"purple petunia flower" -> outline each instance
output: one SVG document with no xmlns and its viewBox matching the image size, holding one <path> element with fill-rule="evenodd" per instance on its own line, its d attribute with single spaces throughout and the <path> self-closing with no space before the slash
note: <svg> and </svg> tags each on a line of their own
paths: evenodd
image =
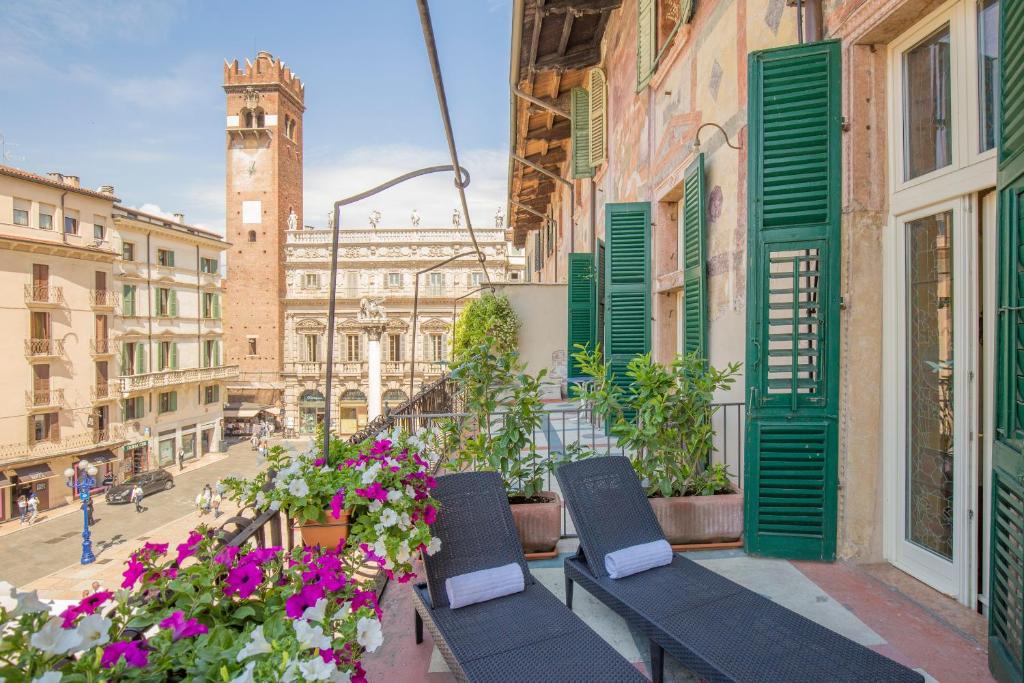
<svg viewBox="0 0 1024 683">
<path fill-rule="evenodd" d="M 360 549 L 366 554 L 367 561 L 376 563 L 380 566 L 384 566 L 386 563 L 386 558 L 376 554 L 367 543 L 360 544 Z"/>
<path fill-rule="evenodd" d="M 382 439 L 375 442 L 372 447 L 370 452 L 374 455 L 379 455 L 389 451 L 392 446 L 392 442 L 386 439 Z"/>
<path fill-rule="evenodd" d="M 380 483 L 375 481 L 365 488 L 356 488 L 355 493 L 360 496 L 369 500 L 377 500 L 381 502 L 386 502 L 387 498 L 387 491 Z"/>
<path fill-rule="evenodd" d="M 173 640 L 177 641 L 183 638 L 191 638 L 208 632 L 208 628 L 196 619 L 192 618 L 186 620 L 183 612 L 179 610 L 173 613 L 158 624 L 162 628 L 169 628 L 173 630 Z"/>
<path fill-rule="evenodd" d="M 382 618 L 382 611 L 377 602 L 376 594 L 372 591 L 364 591 L 356 590 L 351 605 L 351 611 L 354 612 L 365 605 L 371 607 L 375 612 L 378 619 Z"/>
<path fill-rule="evenodd" d="M 251 596 L 264 578 L 263 572 L 257 564 L 251 563 L 244 563 L 230 570 L 226 580 L 226 585 L 223 592 L 227 595 L 237 594 L 240 598 L 245 599 Z"/>
<path fill-rule="evenodd" d="M 240 550 L 240 548 L 233 546 L 228 546 L 215 556 L 214 561 L 226 567 L 230 567 L 233 563 Z"/>
<path fill-rule="evenodd" d="M 433 505 L 427 504 L 424 509 L 423 514 L 423 519 L 426 524 L 431 525 L 436 521 L 437 514 L 437 510 Z"/>
<path fill-rule="evenodd" d="M 157 556 L 161 556 L 166 554 L 169 547 L 169 543 L 163 543 L 161 544 L 146 542 L 141 550 L 148 552 Z"/>
<path fill-rule="evenodd" d="M 332 517 L 333 516 L 336 520 L 340 518 L 345 499 L 345 489 L 339 489 L 331 499 L 330 504 Z"/>
<path fill-rule="evenodd" d="M 128 560 L 128 567 L 123 574 L 124 580 L 120 587 L 127 589 L 132 589 L 140 577 L 144 575 L 146 570 L 142 563 L 135 559 Z"/>
<path fill-rule="evenodd" d="M 101 664 L 103 668 L 110 669 L 117 665 L 123 655 L 128 666 L 136 668 L 142 668 L 148 665 L 149 652 L 144 647 L 143 643 L 139 641 L 117 641 L 106 646 L 102 652 Z"/>
<path fill-rule="evenodd" d="M 322 457 L 319 457 L 314 460 L 313 465 L 318 468 L 323 467 L 326 463 L 326 458 Z"/>
<path fill-rule="evenodd" d="M 324 592 L 323 588 L 317 585 L 306 585 L 297 593 L 287 598 L 285 606 L 287 616 L 293 619 L 297 619 L 301 618 L 306 609 L 315 605 L 318 600 L 324 597 Z"/>
<path fill-rule="evenodd" d="M 272 560 L 282 551 L 282 547 L 277 546 L 265 548 L 255 548 L 240 559 L 238 564 L 247 563 L 263 564 Z"/>
<path fill-rule="evenodd" d="M 183 560 L 195 554 L 195 550 L 204 535 L 197 531 L 192 531 L 189 535 L 188 539 L 183 543 L 176 546 L 177 554 L 176 563 L 180 565 Z"/>
</svg>

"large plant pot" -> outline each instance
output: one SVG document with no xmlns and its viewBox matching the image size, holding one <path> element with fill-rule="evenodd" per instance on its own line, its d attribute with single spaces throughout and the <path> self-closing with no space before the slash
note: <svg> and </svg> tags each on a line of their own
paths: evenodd
<svg viewBox="0 0 1024 683">
<path fill-rule="evenodd" d="M 669 543 L 673 545 L 722 543 L 739 541 L 743 532 L 743 491 L 707 496 L 653 497 L 649 499 L 652 507 Z"/>
<path fill-rule="evenodd" d="M 547 499 L 551 502 L 509 502 L 517 532 L 525 553 L 529 554 L 554 552 L 561 535 L 561 501 L 556 492 L 542 491 L 535 497 Z"/>
<path fill-rule="evenodd" d="M 311 546 L 318 545 L 325 549 L 334 549 L 343 545 L 347 539 L 350 524 L 349 522 L 349 510 L 343 510 L 339 519 L 335 520 L 330 513 L 325 514 L 326 521 L 315 523 L 310 522 L 297 525 L 304 546 Z"/>
</svg>

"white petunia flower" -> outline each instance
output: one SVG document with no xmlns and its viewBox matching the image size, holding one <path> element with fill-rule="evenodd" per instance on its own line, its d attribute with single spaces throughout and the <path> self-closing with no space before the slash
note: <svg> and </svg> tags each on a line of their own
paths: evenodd
<svg viewBox="0 0 1024 683">
<path fill-rule="evenodd" d="M 387 497 L 387 502 L 392 503 L 399 501 L 403 498 L 403 492 L 400 490 L 389 490 Z"/>
<path fill-rule="evenodd" d="M 58 671 L 50 671 L 32 679 L 32 683 L 59 683 L 62 677 L 62 673 Z M 0 683 L 3 683 L 4 679 L 0 678 Z"/>
<path fill-rule="evenodd" d="M 378 462 L 374 462 L 372 466 L 371 464 L 362 475 L 361 482 L 364 485 L 368 485 L 374 481 L 375 481 L 381 469 L 381 464 Z"/>
<path fill-rule="evenodd" d="M 241 673 L 237 676 L 229 681 L 229 683 L 256 683 L 256 680 L 253 675 L 253 671 L 256 665 L 256 662 L 249 662 Z"/>
<path fill-rule="evenodd" d="M 391 508 L 386 508 L 381 512 L 380 523 L 385 527 L 393 527 L 399 520 L 397 513 Z"/>
<path fill-rule="evenodd" d="M 255 499 L 255 506 L 258 510 L 262 510 L 266 508 L 267 501 L 265 493 L 261 490 L 262 491 L 257 492 Z"/>
<path fill-rule="evenodd" d="M 279 683 L 291 683 L 294 681 L 298 680 L 298 665 L 297 661 L 293 659 L 289 663 L 282 675 Z"/>
<path fill-rule="evenodd" d="M 384 535 L 384 528 L 383 524 L 378 523 L 373 526 L 375 535 L 380 536 Z"/>
<path fill-rule="evenodd" d="M 383 502 L 376 500 L 372 500 L 368 505 L 368 510 L 372 513 L 379 511 L 383 506 Z"/>
<path fill-rule="evenodd" d="M 110 641 L 109 632 L 113 622 L 109 618 L 104 617 L 100 614 L 88 615 L 81 619 L 76 629 L 82 640 L 80 649 L 87 650 L 95 646 L 105 644 Z"/>
<path fill-rule="evenodd" d="M 441 547 L 441 541 L 439 537 L 433 537 L 427 546 L 426 551 L 428 556 L 432 556 L 436 553 L 440 551 Z"/>
<path fill-rule="evenodd" d="M 408 513 L 404 512 L 400 514 L 400 525 L 402 529 L 407 531 L 412 528 L 412 524 L 411 519 Z"/>
<path fill-rule="evenodd" d="M 415 490 L 412 486 L 407 484 L 405 487 L 405 495 L 410 498 L 414 498 L 415 496 Z"/>
<path fill-rule="evenodd" d="M 30 641 L 32 646 L 49 655 L 61 655 L 76 650 L 82 642 L 82 637 L 76 630 L 64 629 L 62 625 L 62 618 L 52 616 L 40 630 L 33 634 Z"/>
<path fill-rule="evenodd" d="M 377 619 L 368 617 L 361 617 L 357 623 L 357 642 L 366 649 L 366 651 L 372 653 L 383 643 L 383 635 L 380 622 Z"/>
<path fill-rule="evenodd" d="M 31 613 L 46 612 L 50 611 L 50 606 L 38 599 L 37 591 L 34 590 L 29 592 L 19 593 L 16 596 L 17 605 L 11 615 L 18 616 Z"/>
<path fill-rule="evenodd" d="M 236 659 L 239 663 L 248 657 L 271 652 L 271 646 L 265 638 L 262 625 L 255 628 L 251 633 L 251 637 L 249 643 L 239 651 Z"/>
<path fill-rule="evenodd" d="M 399 466 L 398 462 L 392 458 L 388 457 L 385 457 L 383 462 L 386 467 L 390 468 Z"/>
<path fill-rule="evenodd" d="M 13 610 L 17 605 L 17 592 L 13 585 L 5 581 L 0 581 L 0 607 L 9 611 Z"/>
<path fill-rule="evenodd" d="M 325 681 L 329 680 L 333 672 L 336 671 L 336 664 L 325 662 L 322 657 L 317 656 L 310 660 L 300 662 L 298 667 L 304 679 L 308 681 Z"/>
<path fill-rule="evenodd" d="M 373 551 L 375 555 L 382 557 L 386 557 L 388 553 L 384 542 L 382 539 L 375 542 L 373 546 Z"/>
<path fill-rule="evenodd" d="M 404 563 L 408 561 L 411 557 L 411 553 L 408 542 L 407 540 L 404 540 L 400 543 L 396 557 L 396 561 L 400 563 Z"/>
<path fill-rule="evenodd" d="M 280 509 L 282 504 L 280 500 L 272 500 L 269 506 L 269 509 L 276 512 Z"/>
<path fill-rule="evenodd" d="M 288 487 L 289 493 L 294 496 L 299 498 L 303 498 L 309 494 L 309 487 L 305 480 L 299 477 L 296 477 L 291 480 Z"/>
<path fill-rule="evenodd" d="M 331 647 L 331 638 L 325 635 L 323 629 L 318 625 L 311 625 L 302 619 L 293 621 L 293 625 L 299 645 L 304 648 L 327 649 Z"/>
<path fill-rule="evenodd" d="M 319 622 L 324 619 L 326 608 L 328 601 L 326 598 L 320 598 L 313 606 L 308 608 L 303 612 L 302 617 L 303 620 Z"/>
<path fill-rule="evenodd" d="M 351 673 L 335 669 L 332 673 L 329 679 L 330 683 L 351 683 Z"/>
</svg>

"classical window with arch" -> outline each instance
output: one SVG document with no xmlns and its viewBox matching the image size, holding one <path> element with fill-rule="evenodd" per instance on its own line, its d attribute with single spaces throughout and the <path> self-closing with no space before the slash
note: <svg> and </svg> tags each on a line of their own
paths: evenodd
<svg viewBox="0 0 1024 683">
<path fill-rule="evenodd" d="M 264 110 L 259 106 L 254 108 L 244 108 L 240 111 L 239 120 L 245 128 L 261 128 L 265 127 L 265 115 Z"/>
</svg>

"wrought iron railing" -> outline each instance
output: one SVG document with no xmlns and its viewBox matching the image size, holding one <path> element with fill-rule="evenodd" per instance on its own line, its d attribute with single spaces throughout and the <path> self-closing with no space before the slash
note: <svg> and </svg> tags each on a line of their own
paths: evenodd
<svg viewBox="0 0 1024 683">
<path fill-rule="evenodd" d="M 25 392 L 26 402 L 26 408 L 33 409 L 54 408 L 63 406 L 64 402 L 64 393 L 63 389 L 37 389 Z"/>
<path fill-rule="evenodd" d="M 64 300 L 63 291 L 61 287 L 48 284 L 27 284 L 25 287 L 25 297 L 26 303 L 31 304 L 64 305 Z"/>
<path fill-rule="evenodd" d="M 45 338 L 33 338 L 25 340 L 25 355 L 28 357 L 60 357 L 64 355 L 64 347 L 63 340 L 59 339 Z"/>
<path fill-rule="evenodd" d="M 90 290 L 90 301 L 93 306 L 99 308 L 107 308 L 116 306 L 120 299 L 120 293 L 113 290 L 99 289 Z"/>
<path fill-rule="evenodd" d="M 113 340 L 109 338 L 90 339 L 90 350 L 93 355 L 108 355 L 114 353 L 115 344 Z"/>
</svg>

